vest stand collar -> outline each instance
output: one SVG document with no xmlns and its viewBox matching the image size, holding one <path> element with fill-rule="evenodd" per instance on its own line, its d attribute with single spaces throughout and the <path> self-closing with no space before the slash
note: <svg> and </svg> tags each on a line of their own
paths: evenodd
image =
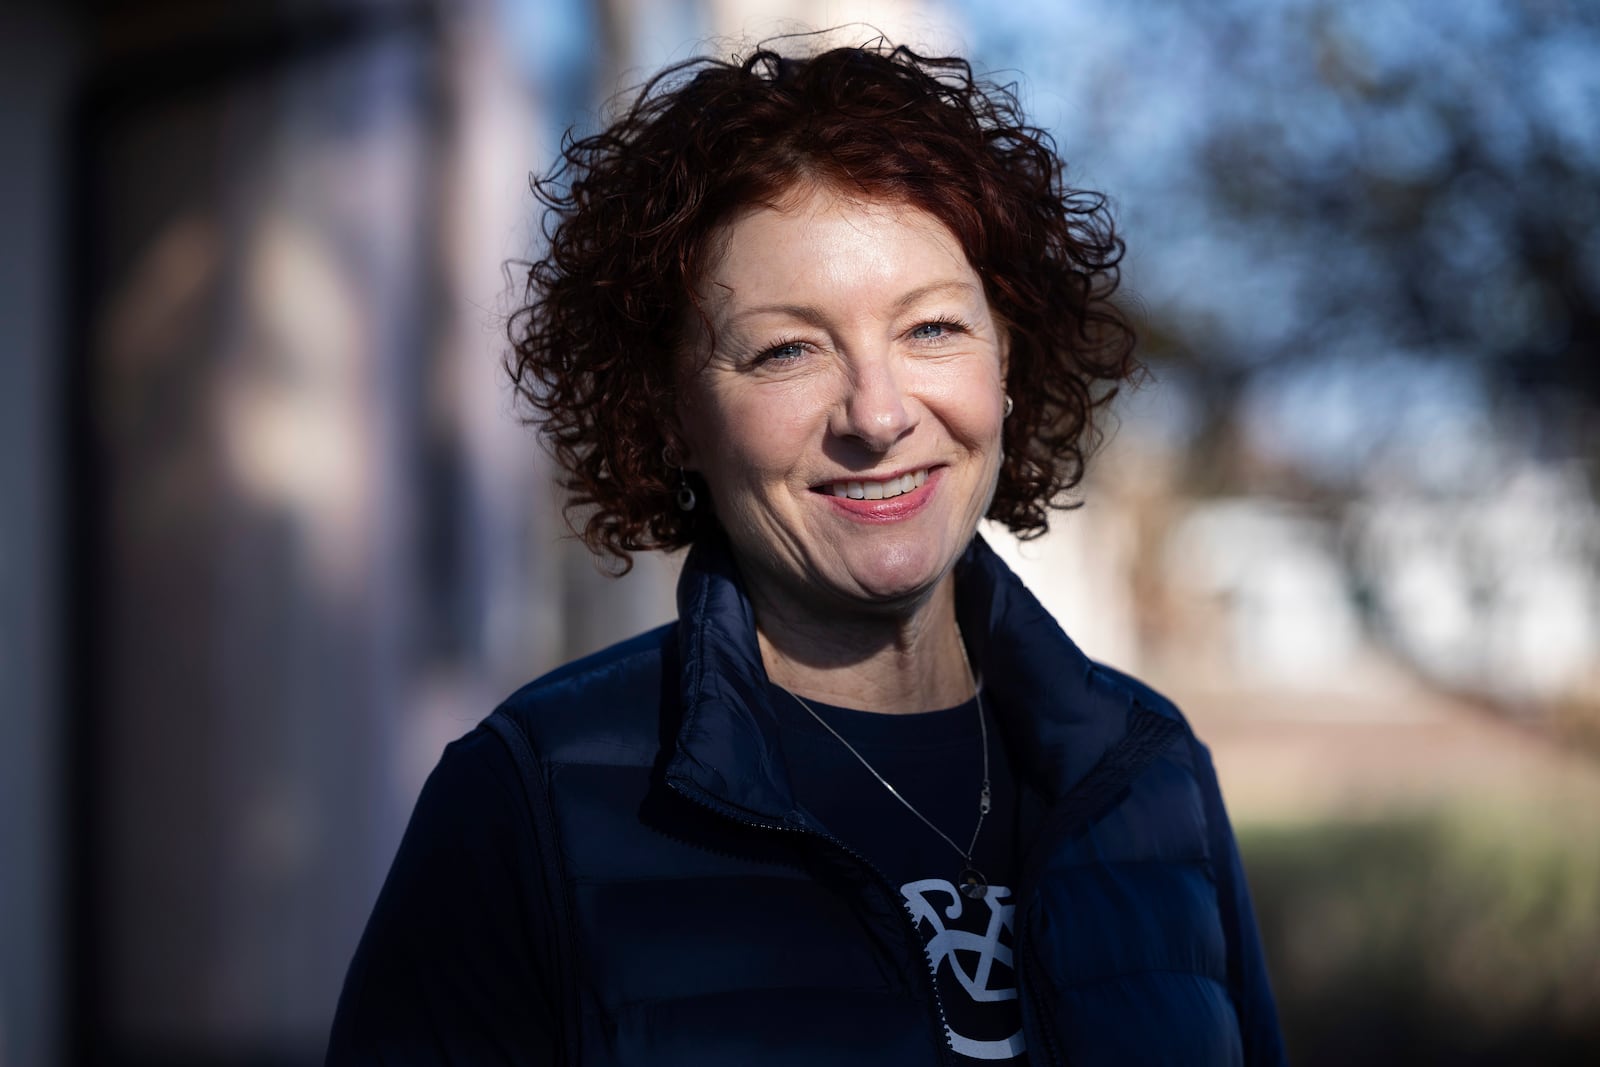
<svg viewBox="0 0 1600 1067">
<path fill-rule="evenodd" d="M 979 535 L 975 537 L 956 567 L 957 611 L 973 665 L 1013 758 L 1019 781 L 1054 803 L 1064 797 L 1127 732 L 1136 710 L 1125 689 L 1097 682 L 1097 669 Z M 669 782 L 763 824 L 795 826 L 801 822 L 782 752 L 777 715 L 769 700 L 769 682 L 759 649 L 754 612 L 725 539 L 720 537 L 697 544 L 687 556 L 678 585 L 681 721 L 676 747 L 665 769 Z"/>
</svg>

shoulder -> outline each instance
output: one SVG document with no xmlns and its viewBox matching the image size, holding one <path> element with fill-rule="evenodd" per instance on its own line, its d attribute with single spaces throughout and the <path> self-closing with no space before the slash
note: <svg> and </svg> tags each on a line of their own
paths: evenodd
<svg viewBox="0 0 1600 1067">
<path fill-rule="evenodd" d="M 1175 702 L 1153 687 L 1131 675 L 1098 661 L 1091 661 L 1086 683 L 1092 695 L 1107 701 L 1114 706 L 1134 707 L 1150 712 L 1179 724 L 1186 735 L 1193 736 L 1190 724 Z"/>
<path fill-rule="evenodd" d="M 348 971 L 333 1022 L 326 1060 L 330 1064 L 463 1062 L 505 1064 L 504 1050 L 549 1048 L 555 1029 L 555 966 L 550 948 L 558 933 L 547 887 L 547 872 L 553 852 L 537 838 L 518 768 L 498 740 L 482 726 L 448 745 L 424 785 Z"/>
<path fill-rule="evenodd" d="M 545 763 L 632 763 L 652 761 L 660 745 L 660 727 L 663 705 L 677 701 L 676 626 L 668 623 L 553 670 L 518 689 L 490 716 L 489 726 L 495 719 L 516 725 Z"/>
<path fill-rule="evenodd" d="M 1091 692 L 1118 705 L 1156 715 L 1172 723 L 1177 729 L 1175 738 L 1167 752 L 1167 757 L 1189 767 L 1201 784 L 1209 790 L 1216 790 L 1215 774 L 1209 749 L 1199 737 L 1177 703 L 1150 685 L 1131 675 L 1094 660 L 1088 675 L 1088 686 Z"/>
</svg>

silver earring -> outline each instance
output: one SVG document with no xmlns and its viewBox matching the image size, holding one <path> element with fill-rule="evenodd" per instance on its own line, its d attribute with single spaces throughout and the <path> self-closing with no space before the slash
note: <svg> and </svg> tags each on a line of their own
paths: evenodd
<svg viewBox="0 0 1600 1067">
<path fill-rule="evenodd" d="M 683 512 L 690 512 L 695 509 L 697 502 L 697 497 L 687 480 L 686 474 L 681 466 L 681 461 L 675 448 L 669 444 L 663 448 L 662 457 L 667 466 L 677 469 L 679 484 L 675 497 L 676 504 Z"/>
<path fill-rule="evenodd" d="M 1003 411 L 1003 418 L 1010 418 L 1014 408 L 1014 403 L 1008 392 L 1004 394 Z"/>
</svg>

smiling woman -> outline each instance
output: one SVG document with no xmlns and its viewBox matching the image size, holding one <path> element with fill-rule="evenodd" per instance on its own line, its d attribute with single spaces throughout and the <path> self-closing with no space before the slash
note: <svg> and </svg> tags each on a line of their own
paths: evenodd
<svg viewBox="0 0 1600 1067">
<path fill-rule="evenodd" d="M 917 208 L 806 183 L 777 203 L 745 211 L 725 227 L 722 252 L 702 281 L 710 324 L 681 359 L 678 409 L 671 432 L 682 439 L 682 465 L 702 477 L 758 618 L 771 680 L 835 703 L 862 702 L 881 711 L 920 711 L 957 704 L 971 692 L 956 653 L 952 588 L 939 589 L 991 504 L 1000 467 L 1006 348 L 977 275 L 950 230 Z M 868 642 L 883 645 L 882 670 L 810 674 L 798 660 L 817 658 L 820 635 L 847 661 Z M 882 638 L 884 622 L 897 615 L 916 623 L 905 641 L 942 640 L 942 671 Z"/>
<path fill-rule="evenodd" d="M 975 80 L 965 62 L 872 45 L 791 58 L 763 49 L 741 64 L 700 60 L 661 74 L 608 130 L 566 146 L 564 169 L 536 184 L 555 218 L 548 254 L 529 269 L 528 306 L 512 320 L 512 376 L 560 461 L 585 540 L 600 553 L 693 546 L 679 582 L 679 620 L 531 682 L 446 753 L 426 788 L 349 975 L 329 1051 L 329 1063 L 684 1064 L 1273 1064 L 1283 1056 L 1247 891 L 1208 755 L 1167 700 L 1082 655 L 975 533 L 983 516 L 1035 534 L 1080 478 L 1099 409 L 1134 371 L 1131 335 L 1111 301 L 1120 246 L 1099 196 L 1070 190 L 1046 135 L 1025 125 L 1010 94 Z"/>
</svg>

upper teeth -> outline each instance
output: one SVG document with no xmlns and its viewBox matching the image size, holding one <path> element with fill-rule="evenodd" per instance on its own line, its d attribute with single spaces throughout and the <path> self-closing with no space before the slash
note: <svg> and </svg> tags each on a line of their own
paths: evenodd
<svg viewBox="0 0 1600 1067">
<path fill-rule="evenodd" d="M 929 474 L 925 469 L 883 481 L 850 481 L 833 483 L 828 487 L 833 496 L 874 500 L 891 498 L 909 492 L 925 483 Z"/>
</svg>

